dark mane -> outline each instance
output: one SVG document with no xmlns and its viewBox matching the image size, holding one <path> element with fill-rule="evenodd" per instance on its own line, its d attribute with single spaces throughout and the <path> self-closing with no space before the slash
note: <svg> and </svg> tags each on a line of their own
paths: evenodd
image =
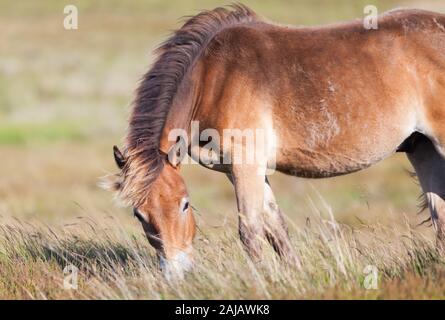
<svg viewBox="0 0 445 320">
<path fill-rule="evenodd" d="M 127 161 L 120 175 L 119 190 L 123 200 L 132 205 L 137 205 L 138 201 L 142 201 L 151 184 L 155 181 L 164 166 L 165 158 L 159 151 L 159 143 L 167 115 L 180 83 L 209 42 L 218 32 L 227 27 L 243 23 L 255 21 L 257 17 L 253 11 L 241 4 L 236 4 L 226 8 L 219 8 L 209 11 L 204 11 L 188 19 L 185 24 L 164 42 L 156 51 L 157 57 L 152 67 L 143 77 L 137 90 L 130 119 L 127 137 L 125 154 Z"/>
</svg>

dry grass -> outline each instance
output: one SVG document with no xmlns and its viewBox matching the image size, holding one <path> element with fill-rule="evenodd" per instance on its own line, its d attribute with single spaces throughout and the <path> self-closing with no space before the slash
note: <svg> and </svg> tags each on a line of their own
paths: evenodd
<svg viewBox="0 0 445 320">
<path fill-rule="evenodd" d="M 120 142 L 125 130 L 127 109 L 138 79 L 149 64 L 151 50 L 176 24 L 178 17 L 223 3 L 217 0 L 208 2 L 193 0 L 170 2 L 158 0 L 121 2 L 72 0 L 80 9 L 80 29 L 74 33 L 62 29 L 62 3 L 53 0 L 15 2 L 0 0 L 0 219 L 0 298 L 22 299 L 109 298 L 137 299 L 226 298 L 344 298 L 348 299 L 445 298 L 445 260 L 435 252 L 431 228 L 418 225 L 427 215 L 416 215 L 416 199 L 420 191 L 404 170 L 411 168 L 402 154 L 358 174 L 331 179 L 312 181 L 276 175 L 271 179 L 281 207 L 288 215 L 293 243 L 303 262 L 303 270 L 296 270 L 285 265 L 268 249 L 263 263 L 254 264 L 246 257 L 238 240 L 234 197 L 231 185 L 224 176 L 198 167 L 185 167 L 184 174 L 195 207 L 199 230 L 195 243 L 196 269 L 181 283 L 170 283 L 160 275 L 154 253 L 130 211 L 113 203 L 111 195 L 97 188 L 98 178 L 115 169 L 110 147 Z M 361 16 L 364 4 L 377 3 L 380 11 L 399 5 L 404 6 L 412 1 L 252 1 L 245 2 L 265 16 L 280 22 L 298 24 L 317 24 Z M 79 290 L 65 290 L 63 269 L 70 263 L 79 267 Z M 365 290 L 363 268 L 368 265 L 376 266 L 379 272 L 378 290 Z M 415 5 L 443 11 L 444 6 L 432 1 Z"/>
<path fill-rule="evenodd" d="M 302 259 L 303 267 L 301 271 L 285 265 L 269 249 L 262 263 L 253 264 L 245 254 L 240 245 L 233 225 L 219 231 L 209 230 L 201 231 L 196 244 L 196 269 L 181 282 L 168 281 L 160 274 L 154 255 L 143 236 L 124 230 L 113 217 L 105 216 L 96 221 L 84 218 L 78 219 L 62 228 L 21 221 L 3 224 L 0 231 L 0 298 L 64 299 L 68 298 L 83 299 L 247 299 L 342 298 L 445 298 L 445 283 L 441 277 L 445 271 L 445 261 L 436 251 L 431 241 L 415 231 L 395 232 L 393 228 L 374 226 L 372 230 L 356 229 L 328 220 L 318 219 L 312 220 L 304 227 L 292 232 L 294 246 Z M 77 290 L 67 290 L 63 288 L 63 268 L 72 264 L 79 268 L 79 286 Z M 374 265 L 378 270 L 378 290 L 368 290 L 363 287 L 366 265 Z"/>
</svg>

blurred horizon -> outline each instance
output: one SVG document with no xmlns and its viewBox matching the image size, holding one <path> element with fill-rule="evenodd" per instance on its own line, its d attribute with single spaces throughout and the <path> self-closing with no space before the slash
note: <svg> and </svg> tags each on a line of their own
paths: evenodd
<svg viewBox="0 0 445 320">
<path fill-rule="evenodd" d="M 129 109 L 139 79 L 148 69 L 153 58 L 152 51 L 171 31 L 179 27 L 181 17 L 195 14 L 202 9 L 209 9 L 230 3 L 223 1 L 108 1 L 25 1 L 15 2 L 0 0 L 0 151 L 2 158 L 0 189 L 0 215 L 7 219 L 13 218 L 34 219 L 51 223 L 62 223 L 77 216 L 114 215 L 132 227 L 139 228 L 129 210 L 115 205 L 112 195 L 97 188 L 98 177 L 116 171 L 111 150 L 113 144 L 121 145 L 125 134 Z M 363 220 L 383 222 L 398 221 L 406 214 L 412 222 L 420 219 L 416 214 L 416 199 L 420 191 L 405 171 L 409 166 L 403 155 L 398 155 L 368 170 L 342 177 L 319 180 L 307 180 L 275 174 L 272 178 L 272 184 L 280 205 L 291 221 L 301 224 L 317 210 L 313 203 L 322 196 L 332 208 L 334 215 L 341 221 L 353 224 Z M 396 7 L 416 7 L 445 12 L 445 3 L 441 4 L 436 1 L 308 1 L 284 1 L 242 1 L 248 6 L 261 15 L 277 23 L 300 25 L 313 25 L 330 23 L 364 17 L 363 7 L 370 4 L 376 5 L 380 13 Z M 227 217 L 235 221 L 235 199 L 231 186 L 224 176 L 201 167 L 185 167 L 184 173 L 194 205 L 199 208 L 199 219 L 202 223 L 217 224 Z M 64 30 L 63 25 L 63 7 L 69 4 L 77 6 L 79 13 L 79 30 Z"/>
</svg>

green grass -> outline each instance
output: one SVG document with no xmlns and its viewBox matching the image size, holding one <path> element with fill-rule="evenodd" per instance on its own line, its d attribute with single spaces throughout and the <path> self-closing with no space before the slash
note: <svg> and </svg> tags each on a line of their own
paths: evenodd
<svg viewBox="0 0 445 320">
<path fill-rule="evenodd" d="M 0 144 L 9 145 L 17 145 L 34 144 L 49 143 L 62 140 L 69 141 L 85 141 L 87 137 L 86 130 L 78 123 L 47 123 L 41 124 L 27 123 L 29 124 L 5 125 L 0 126 Z"/>
</svg>

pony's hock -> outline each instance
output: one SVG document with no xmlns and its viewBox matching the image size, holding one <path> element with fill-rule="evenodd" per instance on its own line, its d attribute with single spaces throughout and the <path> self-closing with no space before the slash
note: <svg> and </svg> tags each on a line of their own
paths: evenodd
<svg viewBox="0 0 445 320">
<path fill-rule="evenodd" d="M 225 164 L 212 168 L 227 174 L 235 188 L 240 220 L 240 237 L 247 251 L 254 257 L 260 256 L 263 239 L 267 239 L 279 254 L 298 265 L 298 260 L 292 250 L 282 215 L 266 177 L 266 171 L 273 158 L 278 171 L 301 177 L 320 178 L 346 174 L 366 168 L 398 151 L 407 152 L 425 194 L 439 241 L 443 241 L 445 230 L 445 129 L 442 121 L 445 117 L 445 15 L 419 10 L 395 10 L 378 17 L 378 30 L 367 30 L 359 20 L 320 27 L 293 27 L 274 24 L 261 19 L 250 8 L 235 4 L 231 9 L 219 8 L 201 13 L 191 18 L 157 49 L 158 57 L 138 88 L 131 116 L 124 152 L 114 149 L 116 162 L 121 170 L 111 184 L 125 203 L 134 207 L 150 242 L 156 249 L 164 265 L 174 266 L 174 270 L 190 267 L 192 243 L 195 232 L 195 223 L 185 184 L 181 176 L 179 163 L 168 161 L 167 155 L 176 143 L 167 138 L 172 129 L 188 130 L 192 121 L 200 121 L 200 133 L 209 128 L 220 133 L 225 129 L 254 130 L 259 128 L 268 133 L 261 154 L 253 163 L 235 163 Z M 235 147 L 245 148 L 243 141 L 218 145 L 221 158 L 233 158 Z M 188 148 L 193 159 L 197 156 Z"/>
</svg>

